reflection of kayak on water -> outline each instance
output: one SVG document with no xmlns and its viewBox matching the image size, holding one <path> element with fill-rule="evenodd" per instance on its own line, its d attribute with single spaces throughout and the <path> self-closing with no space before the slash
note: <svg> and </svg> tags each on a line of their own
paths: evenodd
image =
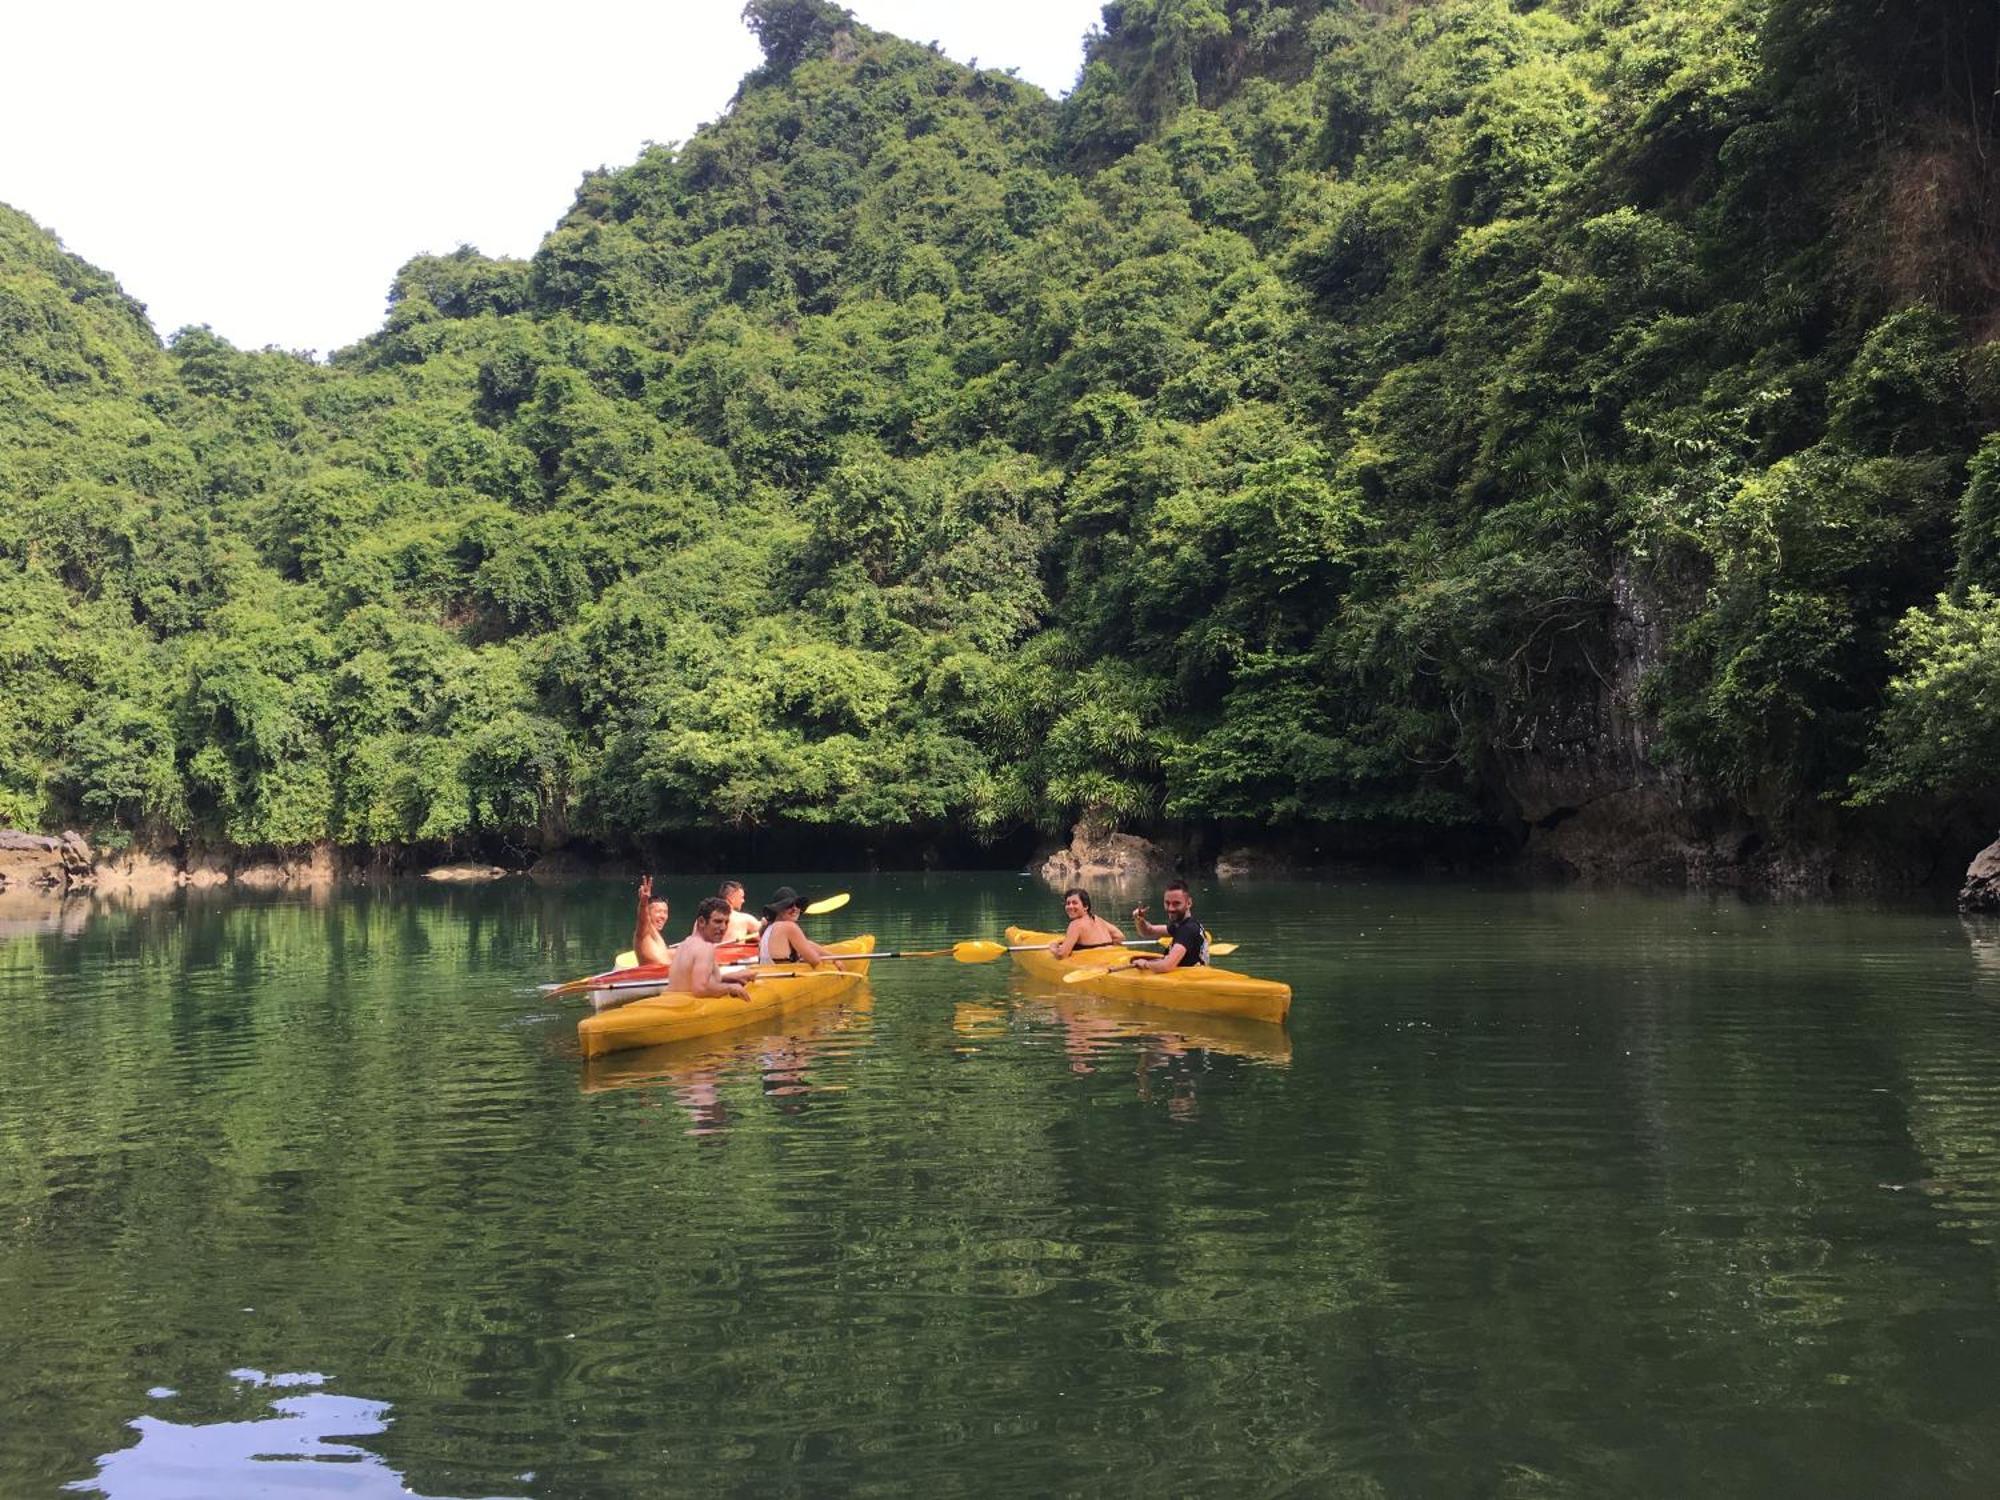
<svg viewBox="0 0 2000 1500">
<path fill-rule="evenodd" d="M 1280 1067 L 1290 1066 L 1292 1050 L 1289 1035 L 1281 1025 L 1229 1016 L 1200 1016 L 1184 1013 L 1165 1015 L 1158 1008 L 1074 993 L 1057 994 L 1044 984 L 1018 974 L 1012 991 L 1016 1010 L 1034 1021 L 1057 1024 L 1073 1039 L 1088 1038 L 1097 1045 L 1156 1040 L 1172 1050 L 1199 1050 Z"/>
<path fill-rule="evenodd" d="M 758 968 L 747 983 L 749 998 L 660 993 L 585 1017 L 578 1025 L 579 1042 L 585 1058 L 737 1029 L 782 1013 L 839 998 L 861 988 L 869 967 L 865 955 L 873 951 L 875 940 L 870 934 L 823 946 L 836 958 L 848 960 L 840 967 L 787 964 Z"/>
<path fill-rule="evenodd" d="M 766 1072 L 775 1058 L 794 1069 L 815 1047 L 837 1036 L 864 1034 L 873 1004 L 872 992 L 865 985 L 843 998 L 784 1015 L 777 1030 L 749 1027 L 723 1035 L 703 1035 L 586 1060 L 581 1084 L 585 1094 L 644 1087 L 698 1088 L 717 1085 L 728 1078 L 752 1071 Z"/>
<path fill-rule="evenodd" d="M 1068 987 L 1073 991 L 1167 1009 L 1275 1023 L 1283 1021 L 1291 1001 L 1290 985 L 1208 965 L 1184 966 L 1162 974 L 1129 969 L 1110 973 L 1111 968 L 1139 956 L 1158 957 L 1158 947 L 1086 950 L 1062 959 L 1045 950 L 1060 934 L 1013 927 L 1006 929 L 1009 946 L 1035 945 L 1012 955 L 1021 970 L 1043 983 L 1064 983 L 1065 976 L 1080 970 L 1104 971 Z"/>
</svg>

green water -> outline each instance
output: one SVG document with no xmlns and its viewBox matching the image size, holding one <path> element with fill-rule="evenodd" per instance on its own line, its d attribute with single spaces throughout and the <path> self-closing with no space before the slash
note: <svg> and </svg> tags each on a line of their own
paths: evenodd
<svg viewBox="0 0 2000 1500">
<path fill-rule="evenodd" d="M 950 960 L 881 965 L 859 1000 L 732 1036 L 585 1065 L 566 1009 L 530 987 L 598 967 L 629 930 L 621 887 L 491 888 L 0 910 L 0 1494 L 568 1496 L 699 1494 L 1550 1496 L 1992 1496 L 2000 1484 L 2000 929 L 1933 911 L 1377 882 L 1252 884 L 1201 893 L 1201 909 L 1247 969 L 1292 982 L 1298 999 L 1283 1030 L 1102 1006 Z M 856 892 L 821 935 L 872 930 L 888 945 L 997 934 L 1008 921 L 1054 918 L 1047 891 L 1015 876 L 887 876 L 814 883 Z M 663 880 L 681 922 L 699 886 Z"/>
</svg>

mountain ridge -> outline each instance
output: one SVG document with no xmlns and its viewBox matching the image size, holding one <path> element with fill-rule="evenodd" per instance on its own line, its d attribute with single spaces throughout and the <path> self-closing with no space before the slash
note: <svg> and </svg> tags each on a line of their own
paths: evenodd
<svg viewBox="0 0 2000 1500">
<path fill-rule="evenodd" d="M 504 849 L 769 828 L 1009 839 L 1081 818 L 1334 850 L 1512 849 L 1556 864 L 1737 878 L 1906 879 L 1996 816 L 1988 717 L 2000 387 L 1977 152 L 1994 123 L 1975 106 L 1943 159 L 1958 76 L 1878 48 L 1865 5 L 1388 5 L 1136 0 L 1110 7 L 1068 99 L 871 31 L 818 0 L 760 0 L 746 12 L 767 53 L 723 117 L 687 143 L 590 176 L 532 259 L 420 255 L 398 272 L 383 328 L 319 367 L 189 330 L 119 366 L 117 288 L 0 232 L 0 271 L 51 332 L 0 344 L 0 379 L 40 384 L 0 437 L 14 454 L 0 556 L 22 580 L 0 634 L 29 691 L 1 724 L 0 818 L 109 824 L 148 838 Z M 1932 160 L 1945 207 L 1875 232 L 1856 217 L 1911 160 Z M 1929 4 L 1918 30 L 1974 55 L 1991 40 L 1975 6 Z"/>
</svg>

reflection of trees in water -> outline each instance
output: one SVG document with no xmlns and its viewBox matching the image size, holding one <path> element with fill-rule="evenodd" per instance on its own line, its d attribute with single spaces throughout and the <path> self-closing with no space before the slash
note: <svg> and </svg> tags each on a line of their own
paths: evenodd
<svg viewBox="0 0 2000 1500">
<path fill-rule="evenodd" d="M 1991 986 L 1935 918 L 1929 947 L 1839 937 L 1850 918 L 1787 914 L 1796 942 L 1674 902 L 1642 921 L 1592 897 L 1605 919 L 1545 977 L 1551 922 L 1513 932 L 1484 897 L 1454 899 L 1483 948 L 1387 936 L 1301 1005 L 1294 1031 L 1234 1036 L 1188 1017 L 1009 987 L 1002 970 L 937 969 L 941 998 L 882 985 L 885 1022 L 822 1027 L 817 1012 L 672 1052 L 578 1062 L 574 1015 L 525 992 L 528 981 L 581 971 L 613 928 L 580 899 L 516 892 L 209 903 L 100 914 L 82 943 L 25 938 L 2 951 L 10 972 L 63 982 L 64 1004 L 15 1004 L 0 1080 L 0 1325 L 27 1356 L 0 1362 L 0 1410 L 46 1410 L 47 1370 L 67 1368 L 62 1421 L 19 1424 L 9 1472 L 75 1473 L 129 1435 L 134 1383 L 294 1350 L 396 1406 L 394 1427 L 367 1443 L 421 1490 L 496 1490 L 530 1467 L 549 1494 L 612 1487 L 605 1465 L 653 1436 L 677 1457 L 620 1469 L 691 1491 L 735 1461 L 780 1463 L 804 1441 L 827 1444 L 833 1485 L 863 1472 L 854 1443 L 963 1444 L 966 1414 L 1006 1406 L 1048 1475 L 1064 1450 L 1195 1467 L 1258 1433 L 1256 1459 L 1293 1474 L 1340 1461 L 1343 1434 L 1406 1445 L 1416 1488 L 1466 1488 L 1442 1453 L 1555 1452 L 1641 1491 L 1630 1415 L 1712 1401 L 1864 1419 L 1948 1390 L 1939 1370 L 1991 1375 L 1976 1341 L 1946 1354 L 1915 1334 L 1992 1288 L 1981 1183 L 1996 1181 Z M 1127 1415 L 1116 1430 L 1079 1431 L 1107 1408 Z"/>
<path fill-rule="evenodd" d="M 221 968 L 234 983 L 282 972 L 299 995 L 333 983 L 347 992 L 357 979 L 381 977 L 391 990 L 415 976 L 440 982 L 480 983 L 487 974 L 544 979 L 604 968 L 630 935 L 629 888 L 612 882 L 553 883 L 511 880 L 485 886 L 441 886 L 423 882 L 251 892 L 194 887 L 140 893 L 117 888 L 55 900 L 32 893 L 0 893 L 0 973 L 31 984 L 74 969 L 84 956 L 71 940 L 89 933 L 93 945 L 153 972 L 208 976 Z M 676 885 L 706 894 L 709 881 L 690 878 Z M 383 966 L 392 956 L 403 972 L 391 979 Z"/>
<path fill-rule="evenodd" d="M 13 1426 L 3 1475 L 74 1472 L 81 1440 L 104 1452 L 130 1417 L 130 1372 L 227 1367 L 243 1358 L 246 1327 L 284 1347 L 340 1346 L 343 1368 L 387 1391 L 423 1389 L 417 1366 L 468 1369 L 467 1331 L 492 1323 L 491 1289 L 524 1247 L 520 1201 L 549 1216 L 525 1234 L 528 1245 L 558 1234 L 576 1184 L 551 1169 L 590 1156 L 592 1127 L 575 1096 L 573 1064 L 544 1067 L 539 1056 L 574 1030 L 523 983 L 546 975 L 569 918 L 560 899 L 517 882 L 504 892 L 346 891 L 317 902 L 290 891 L 254 896 L 185 890 L 142 904 L 92 898 L 60 904 L 56 927 L 0 941 L 10 1045 L 0 1051 L 0 1320 L 14 1349 L 41 1353 L 0 1359 L 0 1411 L 45 1410 L 47 1364 L 96 1372 L 64 1383 L 64 1420 Z"/>
</svg>

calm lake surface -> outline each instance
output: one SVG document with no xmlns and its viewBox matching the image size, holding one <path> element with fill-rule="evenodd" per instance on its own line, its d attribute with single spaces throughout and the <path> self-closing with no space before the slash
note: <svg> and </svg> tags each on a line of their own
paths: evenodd
<svg viewBox="0 0 2000 1500">
<path fill-rule="evenodd" d="M 789 1495 L 1984 1496 L 2000 1493 L 2000 928 L 1932 910 L 1356 880 L 1205 888 L 1198 906 L 1244 967 L 1296 986 L 1284 1029 L 1111 1006 L 950 959 L 881 964 L 857 1001 L 699 1043 L 583 1063 L 574 1039 L 581 1006 L 546 1003 L 531 986 L 600 968 L 630 934 L 625 886 L 531 886 L 0 908 L 0 1494 L 136 1497 Z M 1055 919 L 1047 889 L 1013 875 L 816 878 L 855 900 L 813 930 L 920 945 Z M 706 883 L 663 879 L 680 932 Z"/>
</svg>

